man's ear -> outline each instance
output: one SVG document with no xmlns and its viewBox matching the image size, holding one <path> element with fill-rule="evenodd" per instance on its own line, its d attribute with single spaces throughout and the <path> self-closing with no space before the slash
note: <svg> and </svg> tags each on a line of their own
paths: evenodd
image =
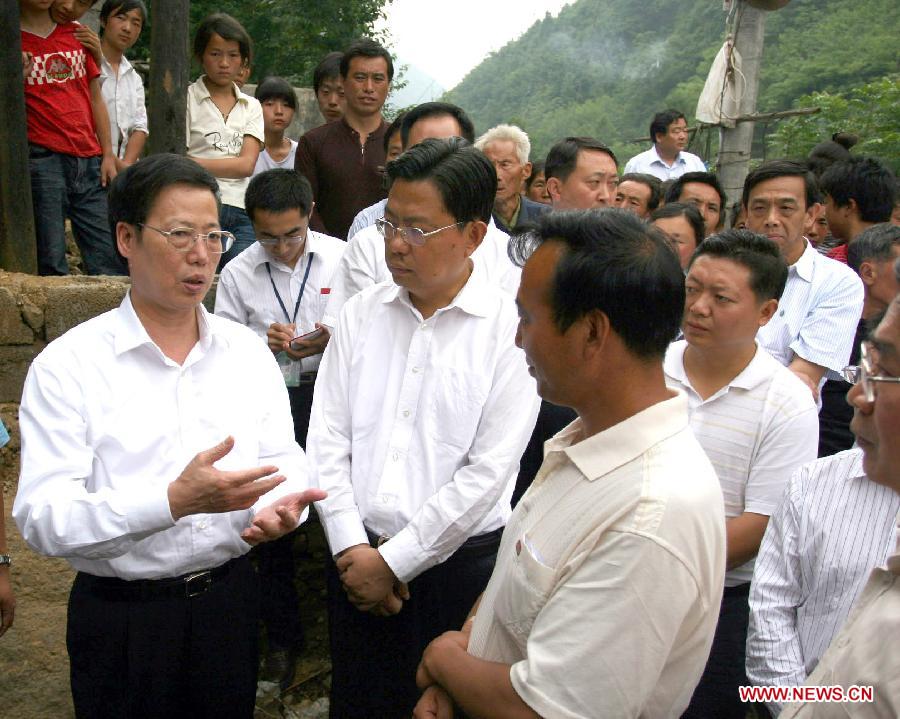
<svg viewBox="0 0 900 719">
<path fill-rule="evenodd" d="M 488 227 L 485 222 L 478 220 L 473 220 L 466 224 L 464 231 L 464 235 L 466 243 L 466 256 L 470 257 L 480 245 L 485 237 Z"/>
<path fill-rule="evenodd" d="M 119 253 L 127 259 L 134 252 L 134 247 L 139 240 L 136 226 L 125 222 L 121 221 L 116 224 L 116 242 Z"/>
<path fill-rule="evenodd" d="M 778 300 L 774 299 L 770 299 L 764 302 L 760 308 L 759 325 L 761 327 L 765 326 L 772 318 L 775 314 L 778 308 Z"/>
<path fill-rule="evenodd" d="M 560 199 L 560 179 L 555 177 L 546 178 L 546 189 L 551 199 L 551 202 L 555 205 Z"/>
<path fill-rule="evenodd" d="M 528 180 L 531 176 L 533 167 L 532 163 L 529 161 L 524 164 L 524 171 L 523 180 Z"/>
<path fill-rule="evenodd" d="M 859 275 L 864 285 L 871 287 L 875 282 L 877 280 L 878 272 L 876 265 L 868 260 L 861 262 L 859 269 Z"/>
<path fill-rule="evenodd" d="M 608 316 L 603 312 L 599 310 L 592 310 L 583 316 L 578 322 L 583 324 L 584 328 L 584 340 L 583 351 L 586 358 L 592 357 L 604 350 L 611 328 Z"/>
</svg>

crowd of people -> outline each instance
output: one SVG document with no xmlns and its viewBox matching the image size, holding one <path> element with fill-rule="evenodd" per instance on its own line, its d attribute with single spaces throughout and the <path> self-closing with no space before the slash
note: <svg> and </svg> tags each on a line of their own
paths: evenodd
<svg viewBox="0 0 900 719">
<path fill-rule="evenodd" d="M 251 38 L 236 19 L 218 12 L 199 23 L 192 50 L 204 73 L 188 88 L 186 155 L 142 155 L 148 131 L 141 80 L 126 57 L 148 18 L 142 0 L 106 0 L 99 37 L 76 20 L 91 4 L 74 0 L 20 0 L 31 183 L 41 274 L 66 274 L 64 220 L 68 219 L 90 274 L 128 273 L 131 286 L 120 307 L 84 323 L 48 345 L 30 366 L 20 406 L 21 473 L 12 516 L 30 548 L 67 559 L 78 572 L 69 599 L 67 640 L 75 714 L 85 717 L 252 716 L 259 667 L 287 688 L 303 645 L 302 611 L 294 583 L 293 534 L 313 503 L 331 549 L 326 565 L 332 717 L 739 717 L 751 708 L 739 687 L 872 686 L 878 715 L 896 714 L 898 656 L 889 640 L 900 599 L 900 455 L 900 236 L 897 181 L 884 161 L 851 155 L 846 133 L 820 144 L 806 161 L 768 160 L 748 173 L 740 202 L 730 209 L 719 178 L 688 147 L 687 118 L 675 109 L 654 114 L 650 147 L 623 166 L 609 145 L 592 137 L 563 137 L 539 161 L 523 129 L 504 123 L 478 134 L 465 109 L 443 102 L 424 102 L 387 122 L 382 113 L 394 73 L 392 57 L 378 42 L 363 38 L 322 59 L 312 79 L 324 122 L 295 141 L 284 135 L 298 106 L 294 90 L 282 77 L 263 78 L 252 97 L 240 90 L 251 66 Z M 0 635 L 13 621 L 8 555 L 0 554 Z M 794 702 L 782 717 L 843 716 L 839 704 Z M 778 716 L 786 699 L 774 695 L 755 711 Z M 213 314 L 200 304 L 219 273 Z"/>
</svg>

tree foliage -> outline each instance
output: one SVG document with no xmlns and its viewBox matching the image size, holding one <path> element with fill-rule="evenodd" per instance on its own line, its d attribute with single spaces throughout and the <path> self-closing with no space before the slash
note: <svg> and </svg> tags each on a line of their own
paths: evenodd
<svg viewBox="0 0 900 719">
<path fill-rule="evenodd" d="M 490 56 L 445 97 L 470 111 L 479 131 L 516 117 L 531 137 L 535 157 L 539 157 L 564 134 L 592 134 L 611 144 L 623 161 L 648 145 L 628 142 L 647 135 L 653 113 L 674 105 L 691 119 L 712 60 L 725 38 L 725 15 L 720 2 L 671 0 L 578 0 L 553 18 L 548 16 L 531 27 L 523 36 Z M 768 15 L 758 106 L 760 112 L 786 109 L 810 92 L 842 92 L 898 70 L 897 29 L 900 25 L 900 4 L 893 0 L 794 0 L 784 9 Z"/>
<path fill-rule="evenodd" d="M 362 36 L 375 37 L 384 43 L 388 38 L 377 36 L 374 30 L 375 23 L 384 16 L 384 7 L 389 0 L 322 0 L 295 2 L 288 0 L 192 0 L 190 4 L 191 37 L 202 18 L 214 12 L 225 12 L 235 17 L 246 28 L 252 39 L 254 52 L 251 81 L 256 82 L 270 74 L 283 76 L 297 86 L 311 86 L 313 68 L 327 52 L 341 50 L 352 40 Z M 149 46 L 149 32 L 145 32 L 135 53 L 137 57 L 145 57 Z"/>
<path fill-rule="evenodd" d="M 900 106 L 900 75 L 893 75 L 870 82 L 856 89 L 843 93 L 817 92 L 797 98 L 798 106 L 820 107 L 821 111 L 815 115 L 795 117 L 781 123 L 769 139 L 769 151 L 785 157 L 805 157 L 814 146 L 838 131 L 848 131 L 860 136 L 860 143 L 853 148 L 854 154 L 876 156 L 888 163 L 896 173 L 900 173 L 900 122 L 897 117 Z"/>
</svg>

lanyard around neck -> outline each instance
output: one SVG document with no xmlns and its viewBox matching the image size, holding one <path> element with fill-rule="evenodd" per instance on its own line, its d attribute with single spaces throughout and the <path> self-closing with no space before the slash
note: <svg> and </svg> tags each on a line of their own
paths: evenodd
<svg viewBox="0 0 900 719">
<path fill-rule="evenodd" d="M 289 314 L 287 309 L 274 282 L 268 260 L 265 265 L 271 284 L 277 300 L 289 324 L 295 324 L 297 315 L 301 302 L 310 271 L 311 265 L 313 258 L 313 252 L 307 252 L 308 260 L 300 289 L 294 306 L 293 317 Z"/>
</svg>

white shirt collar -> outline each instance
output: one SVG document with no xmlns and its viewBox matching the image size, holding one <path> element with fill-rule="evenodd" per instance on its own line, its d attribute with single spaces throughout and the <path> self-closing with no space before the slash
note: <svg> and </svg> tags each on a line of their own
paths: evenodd
<svg viewBox="0 0 900 719">
<path fill-rule="evenodd" d="M 193 84 L 198 102 L 208 99 L 208 100 L 212 101 L 210 92 L 204 81 L 205 75 L 201 75 Z M 247 104 L 249 97 L 243 93 L 237 85 L 232 82 L 232 90 L 237 101 Z"/>
<path fill-rule="evenodd" d="M 807 282 L 812 282 L 814 273 L 814 267 L 818 253 L 809 241 L 804 237 L 805 248 L 800 257 L 789 269 L 794 271 L 800 278 Z"/>
<path fill-rule="evenodd" d="M 772 377 L 772 372 L 777 362 L 756 342 L 756 351 L 753 357 L 744 369 L 735 377 L 708 399 L 718 395 L 724 389 L 732 387 L 746 390 L 750 390 Z M 681 340 L 671 344 L 666 354 L 664 362 L 664 371 L 666 375 L 686 386 L 693 388 L 684 368 L 684 354 L 689 344 L 686 340 Z"/>
<path fill-rule="evenodd" d="M 317 254 L 317 247 L 321 240 L 317 237 L 318 233 L 312 230 L 308 230 L 307 237 L 303 252 L 295 264 L 294 269 L 273 259 L 266 251 L 263 245 L 257 241 L 244 252 L 253 252 L 251 267 L 255 269 L 268 262 L 271 267 L 293 274 L 299 271 L 302 266 L 305 270 L 305 259 L 310 253 Z"/>
<path fill-rule="evenodd" d="M 472 262 L 473 268 L 470 276 L 466 283 L 453 300 L 446 307 L 438 309 L 436 314 L 457 308 L 476 317 L 488 317 L 488 308 L 492 306 L 488 297 L 488 286 L 484 268 L 480 262 Z M 381 302 L 386 304 L 392 302 L 400 302 L 417 313 L 410 299 L 408 290 L 396 285 L 393 290 L 385 295 Z"/>
<path fill-rule="evenodd" d="M 130 298 L 131 290 L 128 290 L 118 309 L 113 329 L 114 337 L 114 350 L 116 355 L 120 355 L 131 350 L 144 345 L 150 345 L 157 349 L 162 354 L 158 347 L 149 335 L 136 313 Z M 227 347 L 228 341 L 224 335 L 217 333 L 205 307 L 200 303 L 197 307 L 199 338 L 198 344 L 203 352 L 207 352 L 214 340 L 221 342 Z"/>
<path fill-rule="evenodd" d="M 650 163 L 658 162 L 668 168 L 680 164 L 685 164 L 686 162 L 681 151 L 677 155 L 671 166 L 666 163 L 661 157 L 658 152 L 656 144 L 654 143 L 651 149 L 654 159 Z"/>
</svg>

